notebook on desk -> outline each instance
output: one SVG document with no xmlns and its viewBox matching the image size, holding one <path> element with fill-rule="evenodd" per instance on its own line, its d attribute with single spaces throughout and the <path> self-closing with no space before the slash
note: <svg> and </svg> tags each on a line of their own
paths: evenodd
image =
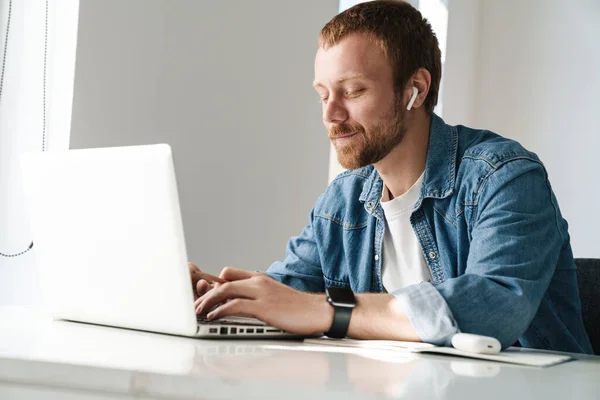
<svg viewBox="0 0 600 400">
<path fill-rule="evenodd" d="M 21 161 L 25 195 L 34 242 L 34 249 L 44 303 L 54 318 L 178 335 L 208 338 L 294 338 L 303 336 L 291 334 L 251 318 L 228 318 L 211 322 L 196 317 L 176 181 L 171 149 L 167 144 L 46 152 L 23 154 Z M 206 251 L 210 251 L 209 244 L 200 244 Z"/>
</svg>

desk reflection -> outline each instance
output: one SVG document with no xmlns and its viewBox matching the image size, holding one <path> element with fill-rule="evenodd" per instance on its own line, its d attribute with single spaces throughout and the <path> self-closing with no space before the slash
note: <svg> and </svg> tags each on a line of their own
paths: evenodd
<svg viewBox="0 0 600 400">
<path fill-rule="evenodd" d="M 235 381 L 249 380 L 270 383 L 283 383 L 304 386 L 331 388 L 352 387 L 356 392 L 399 398 L 412 396 L 416 393 L 429 398 L 444 398 L 453 381 L 462 378 L 480 378 L 493 377 L 500 372 L 501 366 L 496 363 L 484 362 L 478 360 L 458 359 L 441 356 L 428 356 L 408 354 L 400 356 L 386 356 L 378 358 L 366 353 L 362 355 L 336 351 L 321 352 L 313 350 L 313 346 L 306 346 L 301 343 L 289 343 L 273 344 L 273 342 L 225 342 L 209 343 L 204 341 L 197 347 L 191 375 Z"/>
<path fill-rule="evenodd" d="M 297 341 L 284 340 L 272 341 L 203 340 L 61 321 L 55 321 L 42 327 L 43 334 L 19 332 L 19 328 L 4 330 L 0 337 L 7 335 L 13 337 L 12 344 L 18 343 L 29 348 L 28 353 L 36 359 L 80 365 L 96 366 L 187 377 L 199 383 L 219 381 L 223 384 L 265 383 L 265 391 L 270 383 L 291 387 L 320 388 L 397 398 L 410 397 L 417 393 L 424 398 L 445 398 L 455 382 L 467 380 L 493 378 L 500 373 L 518 380 L 519 370 L 496 363 L 450 357 L 386 352 L 356 352 L 338 347 L 316 347 Z M 18 347 L 4 348 L 0 344 L 0 353 L 7 355 L 20 352 Z M 470 388 L 478 389 L 488 384 L 474 381 Z M 526 386 L 536 386 L 532 381 L 521 383 Z M 23 340 L 17 341 L 13 338 L 22 335 Z"/>
<path fill-rule="evenodd" d="M 250 380 L 255 381 L 295 383 L 305 385 L 324 385 L 330 377 L 330 366 L 328 358 L 325 354 L 317 353 L 272 350 L 262 347 L 261 342 L 230 343 L 232 341 L 211 344 L 203 341 L 201 345 L 196 346 L 196 353 L 190 374 L 198 376 L 216 376 L 230 380 Z"/>
</svg>

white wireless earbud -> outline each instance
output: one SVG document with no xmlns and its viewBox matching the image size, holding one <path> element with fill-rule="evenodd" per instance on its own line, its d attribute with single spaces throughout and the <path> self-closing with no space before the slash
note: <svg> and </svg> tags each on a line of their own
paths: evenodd
<svg viewBox="0 0 600 400">
<path fill-rule="evenodd" d="M 407 110 L 411 110 L 412 107 L 416 99 L 418 93 L 418 89 L 417 88 L 413 86 L 412 89 L 413 89 L 413 93 L 411 98 L 407 106 Z"/>
</svg>

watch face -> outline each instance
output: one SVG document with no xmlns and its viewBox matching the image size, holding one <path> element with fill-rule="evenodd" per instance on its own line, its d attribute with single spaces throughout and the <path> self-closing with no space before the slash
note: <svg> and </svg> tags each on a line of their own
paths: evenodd
<svg viewBox="0 0 600 400">
<path fill-rule="evenodd" d="M 331 303 L 336 306 L 341 306 L 352 307 L 356 305 L 356 300 L 354 294 L 351 289 L 341 288 L 337 288 L 331 287 L 333 288 L 327 288 L 326 292 Z"/>
</svg>

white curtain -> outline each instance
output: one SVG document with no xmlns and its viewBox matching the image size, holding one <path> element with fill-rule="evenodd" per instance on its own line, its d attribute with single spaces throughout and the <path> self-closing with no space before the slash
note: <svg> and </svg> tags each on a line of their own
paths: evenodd
<svg viewBox="0 0 600 400">
<path fill-rule="evenodd" d="M 27 251 L 32 240 L 28 225 L 21 185 L 19 157 L 22 152 L 68 148 L 72 98 L 78 11 L 79 0 L 0 0 L 0 45 L 2 50 L 0 63 L 0 254 L 0 304 L 35 304 L 39 302 L 34 257 L 35 245 L 31 251 Z"/>
</svg>

